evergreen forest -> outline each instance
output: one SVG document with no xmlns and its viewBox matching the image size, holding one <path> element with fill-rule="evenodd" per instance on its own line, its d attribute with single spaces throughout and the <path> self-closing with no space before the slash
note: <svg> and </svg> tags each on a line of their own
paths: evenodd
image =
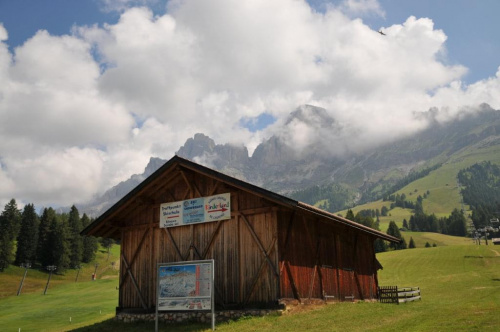
<svg viewBox="0 0 500 332">
<path fill-rule="evenodd" d="M 50 266 L 56 266 L 56 273 L 62 274 L 68 269 L 78 269 L 81 263 L 88 263 L 94 260 L 98 247 L 98 238 L 83 236 L 79 233 L 93 221 L 86 214 L 80 215 L 76 207 L 72 206 L 69 213 L 58 213 L 52 208 L 44 208 L 40 215 L 36 213 L 34 204 L 26 204 L 23 209 L 19 209 L 15 199 L 11 199 L 5 206 L 0 215 L 0 271 L 12 264 L 25 267 L 37 268 L 42 270 Z M 106 244 L 109 249 L 110 244 Z"/>
</svg>

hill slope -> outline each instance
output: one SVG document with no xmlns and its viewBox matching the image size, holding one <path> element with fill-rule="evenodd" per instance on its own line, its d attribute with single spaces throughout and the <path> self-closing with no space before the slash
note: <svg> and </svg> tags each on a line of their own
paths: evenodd
<svg viewBox="0 0 500 332">
<path fill-rule="evenodd" d="M 379 272 L 379 285 L 416 286 L 421 288 L 422 300 L 401 305 L 364 302 L 352 303 L 346 302 L 309 307 L 300 306 L 287 314 L 244 319 L 227 323 L 217 322 L 217 331 L 302 331 L 307 330 L 348 331 L 473 331 L 496 330 L 500 324 L 498 309 L 500 305 L 500 253 L 496 246 L 475 246 L 471 244 L 432 248 L 410 249 L 377 254 L 377 258 L 385 268 Z M 70 284 L 54 287 L 49 296 L 44 297 L 38 294 L 0 299 L 0 319 L 4 330 L 57 331 L 75 329 L 78 331 L 122 331 L 153 330 L 155 322 L 130 324 L 109 320 L 84 328 L 77 327 L 94 324 L 96 317 L 102 319 L 112 316 L 110 309 L 116 304 L 117 296 L 114 287 L 116 281 L 100 280 L 96 283 L 88 282 L 76 286 Z M 178 330 L 183 331 L 210 331 L 209 324 L 160 325 L 160 331 Z"/>
</svg>

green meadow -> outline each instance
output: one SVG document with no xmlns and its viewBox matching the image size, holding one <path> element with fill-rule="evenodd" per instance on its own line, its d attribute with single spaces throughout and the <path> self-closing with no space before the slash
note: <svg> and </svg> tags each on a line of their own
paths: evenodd
<svg viewBox="0 0 500 332">
<path fill-rule="evenodd" d="M 312 306 L 299 305 L 289 312 L 262 317 L 244 318 L 236 321 L 216 323 L 216 330 L 221 331 L 333 331 L 478 331 L 500 330 L 500 250 L 498 246 L 473 245 L 471 240 L 432 233 L 412 233 L 418 248 L 381 253 L 376 256 L 384 268 L 379 271 L 379 285 L 416 286 L 421 288 L 422 300 L 404 304 L 383 304 L 374 302 L 336 303 Z M 0 298 L 0 322 L 2 331 L 59 331 L 131 331 L 154 330 L 154 323 L 121 323 L 113 320 L 117 299 L 118 279 L 115 274 L 104 274 L 96 281 L 82 280 L 76 283 L 70 278 L 50 286 L 47 295 L 42 295 L 44 287 L 20 296 L 11 295 Z M 197 323 L 169 325 L 161 322 L 160 331 L 210 331 L 210 325 Z M 436 243 L 438 247 L 424 248 L 418 244 L 430 240 Z M 4 280 L 8 275 L 0 274 L 0 282 Z"/>
</svg>

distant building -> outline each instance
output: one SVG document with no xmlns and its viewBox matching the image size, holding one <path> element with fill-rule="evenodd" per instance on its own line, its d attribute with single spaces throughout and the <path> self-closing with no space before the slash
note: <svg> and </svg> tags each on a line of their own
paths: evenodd
<svg viewBox="0 0 500 332">
<path fill-rule="evenodd" d="M 194 260 L 215 259 L 215 301 L 217 309 L 276 306 L 281 299 L 293 299 L 303 302 L 312 299 L 326 299 L 340 301 L 356 299 L 376 299 L 378 286 L 377 271 L 381 267 L 375 257 L 374 242 L 377 238 L 394 242 L 400 241 L 396 238 L 346 219 L 234 178 L 179 157 L 175 156 L 87 227 L 81 234 L 118 239 L 121 245 L 119 301 L 117 312 L 154 312 L 156 304 L 157 264 Z M 216 195 L 230 195 L 229 214 L 226 219 L 167 228 L 160 227 L 160 210 L 173 207 L 165 203 L 179 202 L 185 204 Z"/>
<path fill-rule="evenodd" d="M 500 245 L 500 238 L 492 238 L 492 241 L 494 245 Z"/>
</svg>

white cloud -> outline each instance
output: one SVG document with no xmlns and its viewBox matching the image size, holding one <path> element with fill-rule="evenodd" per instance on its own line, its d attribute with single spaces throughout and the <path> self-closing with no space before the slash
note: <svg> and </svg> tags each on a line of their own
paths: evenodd
<svg viewBox="0 0 500 332">
<path fill-rule="evenodd" d="M 427 111 L 431 106 L 447 110 L 448 117 L 456 116 L 466 104 L 472 110 L 484 101 L 499 109 L 500 75 L 466 86 L 459 81 L 467 71 L 463 66 L 446 64 L 446 32 L 435 29 L 432 19 L 410 17 L 403 23 L 383 28 L 387 36 L 382 36 L 359 20 L 346 15 L 383 14 L 383 10 L 377 1 L 346 1 L 343 8 L 329 7 L 324 14 L 316 12 L 304 1 L 276 0 L 235 1 L 231 0 L 171 1 L 166 14 L 156 15 L 148 8 L 128 8 L 132 4 L 150 3 L 124 1 L 107 2 L 123 12 L 115 25 L 75 27 L 72 35 L 55 36 L 41 30 L 10 54 L 6 43 L 7 31 L 0 25 L 0 155 L 1 201 L 15 196 L 25 200 L 58 204 L 81 201 L 142 170 L 150 156 L 170 158 L 186 139 L 201 131 L 219 143 L 246 144 L 251 152 L 261 140 L 284 129 L 294 146 L 304 149 L 328 140 L 330 153 L 354 151 L 424 128 L 425 120 L 415 120 L 415 113 Z M 325 127 L 319 122 L 285 121 L 291 111 L 304 104 L 320 105 L 336 120 L 334 128 Z M 254 132 L 241 127 L 242 119 L 254 118 L 263 113 L 270 114 L 278 120 L 266 129 Z"/>
<path fill-rule="evenodd" d="M 0 176 L 8 185 L 0 190 L 1 199 L 5 200 L 9 197 L 22 197 L 24 201 L 42 204 L 74 204 L 74 197 L 81 199 L 86 199 L 99 188 L 100 173 L 102 168 L 102 158 L 100 152 L 92 149 L 79 149 L 74 147 L 62 150 L 46 149 L 43 153 L 35 154 L 30 157 L 18 158 L 8 158 L 4 160 L 6 167 Z"/>
<path fill-rule="evenodd" d="M 379 16 L 385 18 L 385 12 L 377 0 L 345 0 L 340 4 L 340 9 L 345 13 L 349 15 L 355 16 L 359 16 L 364 17 L 364 16 L 373 15 Z"/>
<path fill-rule="evenodd" d="M 8 35 L 7 31 L 4 27 L 2 23 L 0 21 L 0 42 L 6 41 L 8 39 Z"/>
<path fill-rule="evenodd" d="M 123 12 L 132 7 L 137 6 L 141 6 L 156 5 L 160 0 L 98 0 L 100 6 L 102 11 L 107 12 Z"/>
</svg>

